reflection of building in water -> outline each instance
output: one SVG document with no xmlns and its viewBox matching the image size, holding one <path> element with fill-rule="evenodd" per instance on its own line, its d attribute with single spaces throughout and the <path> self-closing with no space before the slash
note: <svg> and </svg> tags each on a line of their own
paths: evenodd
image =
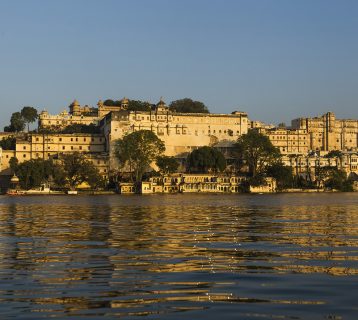
<svg viewBox="0 0 358 320">
<path fill-rule="evenodd" d="M 8 236 L 11 241 L 5 241 L 8 245 L 4 249 L 0 243 L 0 270 L 18 270 L 14 274 L 15 279 L 9 280 L 16 284 L 18 280 L 18 274 L 29 274 L 26 284 L 26 290 L 19 293 L 23 297 L 25 291 L 31 288 L 31 296 L 27 298 L 34 304 L 47 305 L 51 308 L 55 305 L 60 305 L 68 312 L 84 309 L 90 309 L 95 303 L 88 297 L 82 297 L 76 298 L 78 285 L 85 282 L 89 284 L 98 277 L 98 264 L 109 281 L 113 269 L 107 257 L 111 254 L 106 250 L 96 250 L 108 241 L 108 227 L 103 228 L 108 222 L 108 215 L 105 210 L 101 210 L 101 214 L 90 204 L 79 209 L 65 205 L 62 201 L 61 205 L 51 204 L 51 211 L 45 204 L 20 205 L 4 207 L 0 219 L 0 233 Z M 17 291 L 12 291 L 11 295 L 16 299 Z M 51 294 L 46 297 L 45 290 L 50 290 Z M 105 278 L 101 278 L 101 285 L 105 282 Z M 3 269 L 1 263 L 5 264 Z"/>
</svg>

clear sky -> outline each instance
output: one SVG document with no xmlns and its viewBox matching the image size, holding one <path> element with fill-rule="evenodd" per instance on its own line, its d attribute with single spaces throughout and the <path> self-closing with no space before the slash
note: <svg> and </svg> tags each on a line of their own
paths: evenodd
<svg viewBox="0 0 358 320">
<path fill-rule="evenodd" d="M 301 116 L 314 116 L 333 110 L 339 118 L 358 118 L 358 1 L 339 0 L 335 1 L 325 0 L 246 0 L 154 0 L 102 1 L 80 0 L 36 1 L 0 0 L 0 128 L 7 124 L 12 113 L 27 105 L 57 113 L 63 110 L 76 98 L 82 104 L 95 105 L 99 99 L 119 99 L 125 96 L 132 99 L 148 100 L 154 103 L 162 96 L 167 103 L 173 100 L 188 97 L 204 102 L 212 112 L 226 113 L 235 110 L 247 111 L 251 119 L 277 123 Z"/>
</svg>

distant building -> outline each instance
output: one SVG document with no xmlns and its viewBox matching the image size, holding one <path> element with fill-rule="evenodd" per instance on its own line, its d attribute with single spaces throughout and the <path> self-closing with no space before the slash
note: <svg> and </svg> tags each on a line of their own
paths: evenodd
<svg viewBox="0 0 358 320">
<path fill-rule="evenodd" d="M 304 129 L 294 129 L 282 128 L 278 127 L 269 129 L 261 128 L 258 129 L 259 132 L 267 136 L 275 147 L 279 149 L 282 154 L 307 154 L 310 149 L 310 142 L 308 132 Z"/>
<path fill-rule="evenodd" d="M 16 150 L 9 152 L 8 157 L 13 156 L 17 158 L 20 163 L 26 161 L 33 159 L 42 159 L 46 160 L 52 158 L 57 157 L 62 154 L 68 154 L 76 152 L 84 154 L 88 160 L 90 160 L 99 171 L 104 178 L 108 178 L 109 163 L 108 162 L 109 158 L 106 149 L 105 139 L 103 135 L 99 134 L 29 134 L 21 138 L 17 138 L 16 145 Z"/>
<path fill-rule="evenodd" d="M 74 124 L 89 125 L 93 124 L 98 125 L 100 120 L 109 113 L 113 111 L 117 111 L 126 110 L 128 106 L 129 100 L 125 98 L 121 100 L 121 106 L 110 106 L 104 105 L 100 99 L 97 105 L 97 108 L 91 107 L 87 105 L 81 106 L 77 100 L 75 100 L 70 104 L 69 109 L 69 113 L 65 110 L 59 114 L 55 115 L 51 115 L 46 111 L 42 111 L 39 116 L 39 120 L 38 122 L 39 128 L 64 128 Z"/>
<path fill-rule="evenodd" d="M 306 130 L 309 135 L 309 142 L 310 150 L 324 151 L 339 150 L 352 150 L 350 151 L 358 150 L 358 120 L 352 119 L 336 119 L 334 112 L 328 112 L 320 117 L 308 118 L 300 118 L 292 120 L 292 128 L 297 129 Z"/>
</svg>

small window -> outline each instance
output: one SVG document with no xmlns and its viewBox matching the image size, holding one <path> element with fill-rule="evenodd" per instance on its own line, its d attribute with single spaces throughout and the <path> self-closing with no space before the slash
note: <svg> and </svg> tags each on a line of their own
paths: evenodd
<svg viewBox="0 0 358 320">
<path fill-rule="evenodd" d="M 62 146 L 62 150 L 65 150 L 65 146 Z"/>
<path fill-rule="evenodd" d="M 62 140 L 62 138 L 59 138 L 60 143 Z"/>
</svg>

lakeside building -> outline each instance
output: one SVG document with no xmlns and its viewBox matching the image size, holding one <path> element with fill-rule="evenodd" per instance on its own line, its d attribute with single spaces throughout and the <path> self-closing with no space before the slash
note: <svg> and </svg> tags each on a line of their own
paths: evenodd
<svg viewBox="0 0 358 320">
<path fill-rule="evenodd" d="M 243 191 L 243 184 L 247 181 L 247 177 L 243 176 L 218 174 L 182 174 L 178 173 L 164 176 L 151 177 L 148 181 L 144 181 L 136 188 L 135 183 L 125 182 L 118 185 L 119 192 L 122 194 L 130 194 L 139 193 L 143 194 L 164 193 L 238 193 Z M 251 186 L 249 191 L 253 193 L 271 193 L 276 192 L 276 179 L 267 176 L 265 185 L 255 187 Z"/>
<path fill-rule="evenodd" d="M 95 108 L 87 105 L 81 106 L 76 99 L 69 107 L 69 111 L 64 111 L 57 115 L 51 115 L 45 111 L 40 114 L 38 124 L 40 129 L 62 129 L 72 124 L 95 125 L 103 133 L 97 134 L 29 133 L 16 136 L 16 150 L 2 150 L 0 157 L 0 175 L 11 175 L 9 162 L 12 157 L 16 157 L 20 162 L 38 158 L 45 159 L 53 158 L 65 153 L 81 152 L 89 158 L 107 180 L 111 173 L 117 172 L 118 165 L 114 150 L 116 140 L 121 138 L 125 135 L 140 130 L 149 130 L 153 132 L 164 142 L 166 149 L 165 155 L 176 157 L 180 163 L 184 164 L 188 154 L 199 147 L 206 146 L 216 146 L 230 162 L 230 150 L 235 142 L 250 129 L 254 129 L 268 136 L 273 145 L 278 148 L 283 155 L 283 162 L 292 167 L 295 174 L 315 176 L 317 168 L 334 166 L 345 171 L 348 175 L 357 174 L 358 128 L 358 120 L 348 119 L 338 120 L 331 111 L 319 117 L 293 119 L 291 128 L 277 127 L 258 121 L 250 121 L 245 112 L 237 111 L 230 114 L 198 113 L 179 113 L 170 111 L 168 107 L 162 99 L 148 111 L 134 111 L 128 110 L 129 100 L 125 98 L 111 106 L 106 105 L 100 100 Z M 343 152 L 341 157 L 326 158 L 325 155 L 332 150 L 339 150 Z M 14 136 L 14 133 L 0 133 L 0 139 Z M 190 190 L 189 185 L 185 192 Z"/>
<path fill-rule="evenodd" d="M 206 146 L 213 146 L 219 143 L 226 147 L 230 147 L 242 135 L 248 133 L 248 118 L 245 112 L 236 111 L 231 114 L 177 113 L 170 111 L 163 100 L 160 100 L 158 104 L 153 107 L 151 111 L 131 111 L 125 110 L 109 112 L 101 121 L 100 125 L 104 135 L 106 137 L 107 149 L 110 155 L 110 164 L 111 168 L 116 168 L 117 164 L 114 155 L 114 141 L 129 133 L 141 130 L 149 130 L 155 133 L 165 144 L 166 149 L 165 154 L 169 156 L 173 156 L 180 160 L 185 160 L 188 154 L 199 147 Z"/>
<path fill-rule="evenodd" d="M 16 150 L 3 150 L 1 160 L 1 175 L 11 175 L 9 162 L 12 157 L 16 157 L 20 163 L 34 159 L 42 159 L 46 160 L 52 158 L 57 158 L 62 154 L 67 154 L 76 152 L 83 153 L 89 161 L 91 161 L 105 179 L 108 179 L 108 169 L 109 165 L 108 160 L 109 158 L 105 148 L 105 139 L 103 135 L 99 134 L 42 134 L 32 133 L 16 137 Z"/>
<path fill-rule="evenodd" d="M 286 128 L 277 127 L 273 128 L 258 128 L 257 130 L 268 137 L 273 145 L 280 150 L 281 154 L 307 154 L 310 150 L 310 144 L 309 135 L 305 129 L 294 129 Z"/>
<path fill-rule="evenodd" d="M 341 152 L 341 156 L 327 157 L 328 152 L 318 153 L 314 152 L 310 154 L 298 154 L 284 155 L 282 158 L 282 162 L 287 166 L 291 167 L 295 175 L 299 175 L 310 178 L 313 181 L 318 171 L 323 168 L 336 168 L 343 171 L 349 176 L 354 176 L 358 175 L 358 152 L 351 151 Z"/>
<path fill-rule="evenodd" d="M 309 142 L 310 150 L 322 151 L 341 150 L 353 151 L 358 149 L 358 120 L 354 119 L 336 119 L 334 112 L 328 112 L 319 117 L 309 118 L 299 118 L 292 120 L 291 125 L 292 129 L 297 129 L 306 130 L 309 135 Z"/>
</svg>

